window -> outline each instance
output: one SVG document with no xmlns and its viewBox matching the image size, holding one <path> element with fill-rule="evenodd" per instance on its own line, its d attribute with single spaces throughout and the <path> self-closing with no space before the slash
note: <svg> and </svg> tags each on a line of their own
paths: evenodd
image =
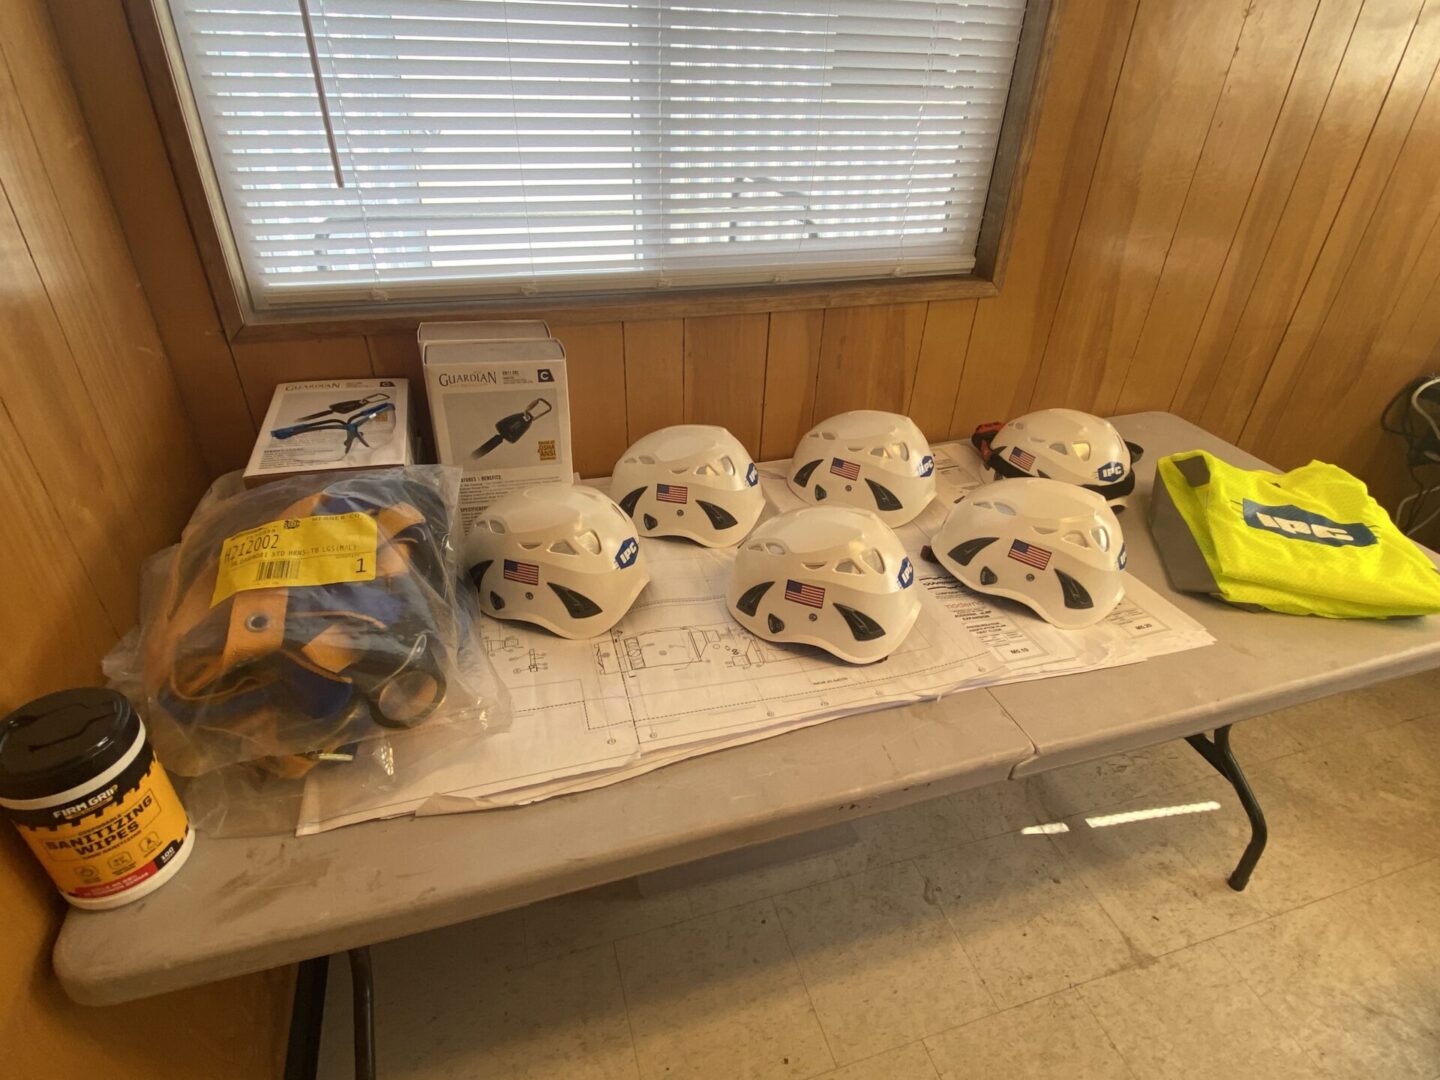
<svg viewBox="0 0 1440 1080">
<path fill-rule="evenodd" d="M 966 273 L 972 269 L 1025 14 L 1025 0 L 169 0 L 167 38 L 216 223 L 253 309 L 260 311 L 389 301 L 423 301 Z"/>
</svg>

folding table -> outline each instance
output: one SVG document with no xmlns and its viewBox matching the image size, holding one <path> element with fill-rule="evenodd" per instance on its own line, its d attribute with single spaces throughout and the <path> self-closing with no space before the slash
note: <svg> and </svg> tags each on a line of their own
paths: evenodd
<svg viewBox="0 0 1440 1080">
<path fill-rule="evenodd" d="M 1115 420 L 1124 436 L 1146 448 L 1123 520 L 1133 573 L 1206 626 L 1218 643 L 1133 665 L 958 694 L 943 700 L 849 717 L 677 764 L 610 787 L 513 809 L 364 823 L 317 836 L 220 839 L 202 835 L 185 870 L 151 897 L 116 911 L 69 912 L 55 948 L 54 963 L 63 987 L 78 1002 L 102 1006 L 301 961 L 289 1069 L 314 1068 L 326 961 L 332 953 L 349 952 L 356 1005 L 357 1075 L 373 1075 L 373 1009 L 367 946 L 958 791 L 1183 737 L 1233 785 L 1252 823 L 1252 837 L 1229 881 L 1243 889 L 1266 842 L 1265 820 L 1228 742 L 1232 723 L 1281 707 L 1440 665 L 1440 619 L 1353 622 L 1240 611 L 1216 601 L 1171 592 L 1144 523 L 1156 457 L 1200 447 L 1241 466 L 1259 467 L 1259 461 L 1171 414 L 1144 412 Z"/>
</svg>

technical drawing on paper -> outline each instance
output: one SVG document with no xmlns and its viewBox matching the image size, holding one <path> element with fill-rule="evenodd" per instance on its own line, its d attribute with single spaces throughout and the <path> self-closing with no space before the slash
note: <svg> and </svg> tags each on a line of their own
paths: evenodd
<svg viewBox="0 0 1440 1080">
<path fill-rule="evenodd" d="M 603 675 L 614 675 L 662 667 L 674 667 L 716 661 L 730 668 L 748 669 L 789 659 L 790 655 L 733 624 L 672 628 L 624 634 L 614 633 L 595 645 L 596 668 Z"/>
<path fill-rule="evenodd" d="M 523 671 L 534 673 L 549 670 L 548 653 L 543 650 L 526 646 L 517 634 L 509 634 L 502 638 L 482 637 L 483 645 L 488 656 L 499 666 L 514 674 L 519 674 Z"/>
</svg>

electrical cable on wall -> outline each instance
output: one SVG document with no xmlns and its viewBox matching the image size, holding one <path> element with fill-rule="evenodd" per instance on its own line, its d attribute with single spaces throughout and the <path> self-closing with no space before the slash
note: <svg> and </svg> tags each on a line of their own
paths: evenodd
<svg viewBox="0 0 1440 1080">
<path fill-rule="evenodd" d="M 1432 374 L 1414 379 L 1400 390 L 1387 405 L 1381 416 L 1382 429 L 1405 438 L 1407 445 L 1407 469 L 1417 489 L 1396 504 L 1395 523 L 1406 535 L 1413 536 L 1440 516 L 1440 505 L 1425 513 L 1431 498 L 1440 488 L 1440 473 L 1427 485 L 1420 471 L 1428 466 L 1440 466 L 1440 376 Z"/>
</svg>

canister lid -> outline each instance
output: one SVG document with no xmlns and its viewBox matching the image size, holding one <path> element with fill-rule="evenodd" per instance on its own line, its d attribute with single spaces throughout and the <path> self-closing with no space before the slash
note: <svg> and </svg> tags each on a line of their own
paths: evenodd
<svg viewBox="0 0 1440 1080">
<path fill-rule="evenodd" d="M 122 759 L 142 732 L 140 720 L 126 697 L 109 689 L 86 688 L 54 692 L 20 707 L 0 721 L 0 798 L 15 800 L 37 799 L 64 792 L 89 782 Z"/>
</svg>

